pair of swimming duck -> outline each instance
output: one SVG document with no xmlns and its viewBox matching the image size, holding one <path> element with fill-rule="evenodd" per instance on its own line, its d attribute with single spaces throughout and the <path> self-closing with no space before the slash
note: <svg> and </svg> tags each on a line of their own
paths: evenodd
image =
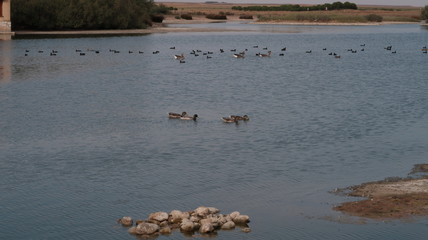
<svg viewBox="0 0 428 240">
<path fill-rule="evenodd" d="M 190 116 L 185 112 L 180 113 L 182 114 L 176 113 L 171 112 L 169 113 L 168 114 L 170 119 L 177 119 L 186 120 L 190 120 L 197 121 L 195 120 L 199 117 L 198 116 L 197 114 L 192 115 L 194 116 Z"/>
<path fill-rule="evenodd" d="M 222 117 L 222 120 L 226 123 L 238 123 L 238 121 L 248 121 L 249 119 L 250 118 L 246 115 L 242 116 L 234 115 L 232 115 L 228 117 Z"/>
<path fill-rule="evenodd" d="M 192 116 L 190 116 L 186 113 L 188 112 L 182 112 L 181 114 L 172 112 L 169 112 L 168 115 L 169 118 L 172 119 L 191 120 L 196 121 L 196 120 L 198 117 L 197 113 Z M 238 123 L 238 121 L 248 121 L 249 119 L 248 115 L 241 116 L 235 115 L 231 115 L 228 117 L 222 117 L 222 120 L 226 123 Z"/>
</svg>

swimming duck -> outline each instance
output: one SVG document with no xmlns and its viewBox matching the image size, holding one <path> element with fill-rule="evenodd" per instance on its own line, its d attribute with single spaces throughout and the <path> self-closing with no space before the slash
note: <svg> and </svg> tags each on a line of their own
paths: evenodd
<svg viewBox="0 0 428 240">
<path fill-rule="evenodd" d="M 239 53 L 238 54 L 234 54 L 232 55 L 236 58 L 245 58 L 245 53 L 243 54 Z"/>
<path fill-rule="evenodd" d="M 183 120 L 190 120 L 197 121 L 195 120 L 199 117 L 198 116 L 197 114 L 194 114 L 192 118 L 192 116 L 184 115 L 186 116 L 181 116 L 180 119 Z"/>
<path fill-rule="evenodd" d="M 257 56 L 264 57 L 270 57 L 272 52 L 270 51 L 269 50 L 267 54 L 260 54 Z"/>
<path fill-rule="evenodd" d="M 232 117 L 222 117 L 223 122 L 228 123 L 238 123 L 238 120 L 235 118 L 231 116 Z"/>
<path fill-rule="evenodd" d="M 249 119 L 248 115 L 239 116 L 237 115 L 231 115 L 230 118 L 233 118 L 237 120 L 238 121 L 240 120 L 244 121 L 248 121 Z"/>
<path fill-rule="evenodd" d="M 187 116 L 187 113 L 185 112 L 180 113 L 182 114 L 176 113 L 170 112 L 169 114 L 168 112 L 168 117 L 174 119 L 178 119 L 182 117 Z"/>
<path fill-rule="evenodd" d="M 174 58 L 177 60 L 181 60 L 185 59 L 184 54 L 180 54 L 182 55 L 174 55 Z"/>
</svg>

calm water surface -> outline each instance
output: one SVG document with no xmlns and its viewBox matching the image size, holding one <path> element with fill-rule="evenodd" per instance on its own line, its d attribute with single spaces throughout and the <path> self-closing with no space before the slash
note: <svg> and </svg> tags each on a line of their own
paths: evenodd
<svg viewBox="0 0 428 240">
<path fill-rule="evenodd" d="M 249 32 L 203 33 L 177 33 L 114 37 L 37 39 L 23 39 L 0 43 L 0 239 L 135 239 L 114 221 L 123 216 L 146 218 L 150 212 L 193 209 L 201 205 L 214 206 L 226 213 L 236 210 L 251 217 L 252 233 L 244 234 L 238 230 L 218 232 L 217 239 L 426 239 L 428 231 L 426 218 L 403 222 L 397 221 L 377 222 L 348 217 L 330 209 L 336 204 L 354 199 L 328 193 L 334 189 L 394 176 L 406 177 L 414 164 L 428 162 L 428 56 L 420 50 L 428 44 L 428 30 L 418 25 L 354 26 L 290 26 L 229 24 L 209 25 L 215 28 L 243 29 Z M 197 122 L 167 119 L 169 111 L 195 113 L 201 117 Z M 248 114 L 252 120 L 237 125 L 223 123 L 220 118 L 231 114 Z M 246 59 L 233 59 L 231 49 L 248 50 Z M 274 53 L 270 58 L 255 57 L 258 52 L 266 53 L 265 46 Z M 171 56 L 183 53 L 187 56 L 186 63 L 181 64 Z M 158 239 L 186 239 L 180 232 Z M 198 57 L 188 54 L 198 49 L 203 50 Z M 330 51 L 342 56 L 339 60 L 329 56 Z M 283 47 L 288 47 L 283 57 L 278 55 Z M 48 56 L 53 49 L 58 51 L 57 56 Z M 201 53 L 213 51 L 210 59 Z M 81 50 L 87 54 L 81 57 L 76 49 Z M 392 51 L 384 50 L 389 45 L 393 46 Z M 109 49 L 120 50 L 114 55 Z"/>
</svg>

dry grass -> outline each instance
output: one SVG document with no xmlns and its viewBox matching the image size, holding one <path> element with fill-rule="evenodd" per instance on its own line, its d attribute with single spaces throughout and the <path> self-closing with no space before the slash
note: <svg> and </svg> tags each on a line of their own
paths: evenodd
<svg viewBox="0 0 428 240">
<path fill-rule="evenodd" d="M 360 5 L 358 10 L 352 10 L 320 11 L 307 13 L 303 12 L 298 12 L 301 14 L 310 14 L 324 16 L 332 16 L 333 19 L 337 18 L 342 19 L 338 21 L 349 22 L 357 21 L 361 19 L 370 14 L 375 14 L 383 17 L 383 21 L 410 22 L 416 22 L 420 21 L 420 7 L 394 6 L 368 6 Z M 241 7 L 261 5 L 259 4 L 242 4 L 220 3 L 196 3 L 174 2 L 166 2 L 165 5 L 169 7 L 173 7 L 178 9 L 172 13 L 173 15 L 190 14 L 193 16 L 201 16 L 209 14 L 217 14 L 222 13 L 228 15 L 239 16 L 243 14 L 247 15 L 260 16 L 265 17 L 266 21 L 276 21 L 274 20 L 268 20 L 269 18 L 273 19 L 277 19 L 277 21 L 295 21 L 292 19 L 287 20 L 287 15 L 298 14 L 295 12 L 291 12 L 281 11 L 277 12 L 243 11 L 232 10 L 232 6 L 243 6 Z M 263 4 L 269 6 L 277 6 L 280 4 Z M 228 18 L 229 19 L 236 19 L 234 18 Z"/>
</svg>

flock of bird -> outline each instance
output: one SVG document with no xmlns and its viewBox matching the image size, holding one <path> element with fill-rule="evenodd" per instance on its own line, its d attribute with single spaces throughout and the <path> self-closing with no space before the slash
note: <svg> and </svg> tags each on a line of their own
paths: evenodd
<svg viewBox="0 0 428 240">
<path fill-rule="evenodd" d="M 207 59 L 210 59 L 214 53 L 213 51 L 191 50 L 192 51 L 188 54 L 196 57 L 201 55 L 206 56 Z M 249 50 L 247 49 L 238 53 L 236 49 L 230 49 L 234 58 L 238 58 L 242 59 L 246 57 Z M 81 49 L 76 49 L 75 52 L 81 56 L 85 56 L 91 52 L 96 54 L 100 54 L 101 50 L 88 49 L 85 51 Z M 262 58 L 271 57 L 273 52 L 266 47 L 262 49 L 268 52 L 264 53 L 259 52 L 254 55 Z M 177 60 L 181 63 L 185 63 L 186 56 L 183 53 L 179 55 L 173 55 L 173 58 Z M 384 49 L 390 51 L 394 54 L 397 53 L 397 50 L 393 50 L 392 44 L 388 46 L 384 47 Z M 279 56 L 285 56 L 284 52 L 286 52 L 288 48 L 284 47 L 280 49 Z M 51 50 L 49 53 L 50 56 L 57 56 L 58 52 L 57 50 Z M 113 49 L 109 49 L 108 52 L 115 54 L 121 53 L 121 51 Z M 334 56 L 336 58 L 341 58 L 341 56 L 334 52 L 330 52 L 328 55 Z M 423 53 L 428 53 L 428 49 L 426 45 L 421 49 Z M 360 52 L 364 52 L 366 44 L 361 44 L 360 47 L 361 47 Z M 356 49 L 347 49 L 348 52 L 355 53 L 359 52 Z M 25 50 L 25 56 L 29 56 L 30 50 Z M 161 52 L 158 50 L 152 52 L 153 55 L 158 54 Z M 127 52 L 128 54 L 132 54 L 135 52 L 129 49 Z M 306 54 L 311 54 L 313 50 L 306 50 Z M 134 51 L 139 54 L 144 54 L 144 51 Z M 225 53 L 225 49 L 220 49 L 219 52 L 221 53 Z M 172 50 L 176 50 L 175 46 L 168 49 Z M 43 49 L 38 51 L 38 53 L 44 53 Z M 256 49 L 260 46 L 256 45 L 252 47 Z M 327 51 L 327 48 L 323 48 L 322 51 Z"/>
<path fill-rule="evenodd" d="M 191 120 L 196 121 L 198 117 L 197 113 L 192 116 L 193 115 L 188 115 L 187 112 L 182 112 L 181 114 L 179 113 L 169 112 L 168 114 L 168 118 L 172 119 Z M 233 123 L 238 124 L 240 120 L 241 121 L 248 121 L 249 119 L 248 115 L 238 116 L 240 115 L 231 115 L 228 117 L 222 117 L 221 120 L 226 123 Z"/>
</svg>

